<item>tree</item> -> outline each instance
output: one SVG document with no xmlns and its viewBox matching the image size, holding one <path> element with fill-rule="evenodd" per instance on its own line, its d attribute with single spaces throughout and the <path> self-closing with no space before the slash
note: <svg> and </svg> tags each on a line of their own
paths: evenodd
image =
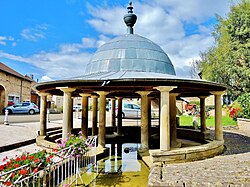
<svg viewBox="0 0 250 187">
<path fill-rule="evenodd" d="M 236 98 L 241 94 L 250 92 L 250 15 L 250 0 L 242 0 L 239 4 L 231 6 L 230 11 L 226 18 L 224 18 L 217 16 L 218 22 L 213 33 L 215 41 L 215 45 L 206 51 L 201 53 L 201 60 L 197 64 L 196 68 L 202 73 L 202 78 L 212 81 L 222 83 L 228 86 L 228 93 Z"/>
</svg>

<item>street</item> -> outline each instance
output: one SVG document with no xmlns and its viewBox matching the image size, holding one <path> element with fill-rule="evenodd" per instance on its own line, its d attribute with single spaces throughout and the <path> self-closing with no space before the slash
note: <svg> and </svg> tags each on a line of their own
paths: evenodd
<svg viewBox="0 0 250 187">
<path fill-rule="evenodd" d="M 9 123 L 15 123 L 32 122 L 39 122 L 40 120 L 40 114 L 28 115 L 30 114 L 10 114 L 9 116 L 8 114 L 8 119 Z M 49 119 L 50 121 L 61 120 L 62 118 L 62 114 L 49 114 Z M 5 115 L 4 117 L 4 115 L 0 115 L 0 124 L 3 124 L 4 122 Z"/>
</svg>

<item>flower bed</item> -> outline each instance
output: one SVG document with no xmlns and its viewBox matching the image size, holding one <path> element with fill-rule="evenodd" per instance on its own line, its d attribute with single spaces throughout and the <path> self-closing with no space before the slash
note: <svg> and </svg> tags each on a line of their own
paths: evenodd
<svg viewBox="0 0 250 187">
<path fill-rule="evenodd" d="M 21 155 L 10 159 L 7 157 L 3 159 L 4 164 L 0 166 L 0 186 L 16 186 L 16 184 L 25 179 L 33 176 L 40 171 L 45 171 L 42 175 L 46 175 L 46 169 L 47 171 L 51 170 L 52 166 L 59 163 L 63 164 L 63 161 L 67 158 L 77 158 L 83 155 L 90 150 L 93 144 L 89 144 L 88 141 L 83 139 L 80 132 L 78 136 L 72 135 L 69 134 L 67 140 L 62 140 L 60 144 L 58 144 L 56 149 L 53 149 L 51 153 L 49 153 L 44 150 L 43 151 L 31 154 L 27 152 L 25 152 Z"/>
</svg>

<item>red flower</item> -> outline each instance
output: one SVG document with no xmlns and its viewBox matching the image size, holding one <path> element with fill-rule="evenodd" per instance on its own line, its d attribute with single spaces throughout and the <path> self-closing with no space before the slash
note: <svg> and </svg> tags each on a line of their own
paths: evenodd
<svg viewBox="0 0 250 187">
<path fill-rule="evenodd" d="M 35 173 L 37 173 L 38 172 L 38 168 L 36 168 L 32 171 Z"/>
<path fill-rule="evenodd" d="M 50 162 L 50 158 L 48 158 L 47 157 L 46 162 Z"/>
<path fill-rule="evenodd" d="M 50 157 L 50 159 L 53 158 L 53 155 L 50 155 L 49 159 Z"/>
<path fill-rule="evenodd" d="M 14 168 L 20 167 L 20 164 L 14 164 Z"/>
<path fill-rule="evenodd" d="M 22 169 L 20 171 L 21 176 L 22 175 L 26 175 L 28 172 L 28 170 Z"/>
<path fill-rule="evenodd" d="M 0 165 L 0 171 L 2 171 L 5 167 L 5 165 Z"/>
<path fill-rule="evenodd" d="M 29 156 L 29 160 L 34 160 L 34 156 L 32 155 L 33 156 Z"/>
<path fill-rule="evenodd" d="M 52 152 L 58 152 L 58 150 L 54 148 L 53 147 Z"/>
<path fill-rule="evenodd" d="M 15 174 L 13 173 L 12 172 L 11 177 L 14 178 Z"/>
<path fill-rule="evenodd" d="M 40 162 L 39 161 L 39 159 L 37 157 L 34 161 L 34 163 Z"/>
<path fill-rule="evenodd" d="M 15 160 L 17 162 L 21 160 L 18 156 Z"/>
<path fill-rule="evenodd" d="M 4 185 L 11 186 L 11 182 L 9 180 L 8 182 L 4 182 Z"/>
<path fill-rule="evenodd" d="M 21 157 L 21 160 L 24 160 L 22 161 L 26 160 L 27 157 L 24 155 Z"/>
</svg>

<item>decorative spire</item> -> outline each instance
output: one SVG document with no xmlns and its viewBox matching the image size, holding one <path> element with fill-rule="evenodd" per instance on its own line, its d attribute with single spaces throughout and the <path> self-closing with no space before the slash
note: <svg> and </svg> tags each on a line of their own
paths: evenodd
<svg viewBox="0 0 250 187">
<path fill-rule="evenodd" d="M 128 8 L 127 6 L 128 12 L 128 14 L 124 15 L 124 21 L 128 28 L 127 29 L 128 34 L 133 34 L 133 27 L 136 22 L 137 18 L 138 17 L 134 14 L 133 13 L 133 9 L 132 2 L 130 2 Z"/>
</svg>

